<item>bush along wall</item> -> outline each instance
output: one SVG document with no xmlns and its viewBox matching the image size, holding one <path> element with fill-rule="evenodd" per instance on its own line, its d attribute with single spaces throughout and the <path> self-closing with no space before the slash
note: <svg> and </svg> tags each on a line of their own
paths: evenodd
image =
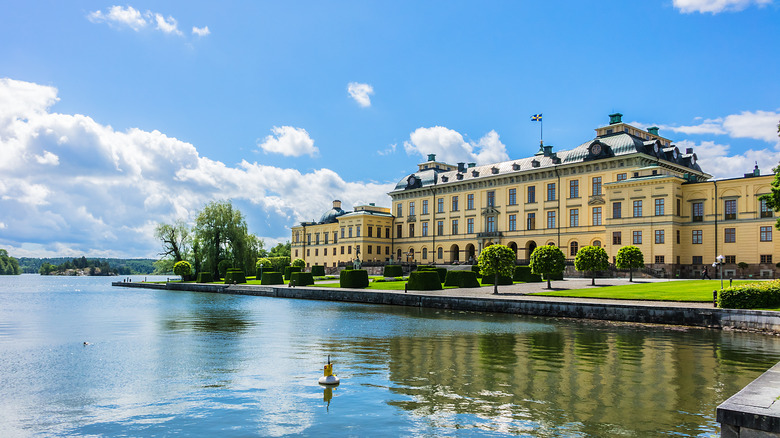
<svg viewBox="0 0 780 438">
<path fill-rule="evenodd" d="M 301 272 L 301 268 L 299 267 L 288 266 L 284 268 L 284 279 L 289 281 L 290 279 L 291 273 L 296 272 Z"/>
<path fill-rule="evenodd" d="M 225 275 L 225 284 L 233 284 L 234 282 L 237 284 L 246 283 L 246 280 L 244 272 L 238 269 L 228 269 Z"/>
<path fill-rule="evenodd" d="M 261 285 L 279 285 L 284 284 L 283 275 L 279 272 L 268 271 L 264 271 L 262 275 L 261 280 Z"/>
<path fill-rule="evenodd" d="M 775 280 L 771 281 L 751 283 L 730 287 L 717 292 L 717 306 L 723 308 L 747 309 L 780 307 L 780 280 Z"/>
<path fill-rule="evenodd" d="M 340 274 L 340 287 L 345 288 L 363 288 L 368 287 L 369 283 L 368 273 L 367 270 L 361 270 L 342 270 Z"/>
<path fill-rule="evenodd" d="M 208 283 L 213 282 L 213 277 L 211 272 L 199 272 L 197 275 L 197 282 L 200 283 Z"/>
<path fill-rule="evenodd" d="M 469 288 L 480 287 L 480 284 L 476 276 L 476 273 L 472 271 L 460 270 L 455 270 L 453 271 L 448 271 L 445 279 L 444 286 L 452 286 L 462 288 Z"/>
<path fill-rule="evenodd" d="M 410 273 L 407 285 L 408 290 L 441 290 L 442 286 L 438 272 L 434 270 L 418 270 Z"/>
<path fill-rule="evenodd" d="M 383 276 L 386 277 L 402 277 L 403 275 L 403 271 L 401 266 L 399 265 L 387 265 L 385 266 L 384 267 Z"/>
<path fill-rule="evenodd" d="M 294 286 L 304 286 L 313 285 L 314 281 L 312 273 L 300 272 L 294 272 L 291 274 L 291 278 L 290 282 L 294 284 Z"/>
<path fill-rule="evenodd" d="M 311 272 L 312 276 L 325 276 L 325 267 L 320 265 L 315 265 L 311 267 Z"/>
<path fill-rule="evenodd" d="M 515 267 L 513 279 L 515 281 L 530 283 L 533 282 L 543 282 L 541 275 L 532 273 L 530 266 L 518 266 Z"/>
</svg>

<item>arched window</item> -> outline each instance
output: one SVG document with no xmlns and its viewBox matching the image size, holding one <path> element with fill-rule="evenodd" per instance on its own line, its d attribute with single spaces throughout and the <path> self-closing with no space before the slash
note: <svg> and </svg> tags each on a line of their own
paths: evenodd
<svg viewBox="0 0 780 438">
<path fill-rule="evenodd" d="M 571 242 L 570 247 L 570 256 L 576 256 L 577 253 L 579 248 L 578 246 L 578 242 L 574 241 L 575 242 Z"/>
<path fill-rule="evenodd" d="M 397 258 L 398 262 L 401 262 L 402 260 L 402 250 L 399 248 L 397 251 Z"/>
<path fill-rule="evenodd" d="M 593 242 L 593 246 L 600 247 L 601 247 L 601 242 L 598 240 L 597 240 Z"/>
<path fill-rule="evenodd" d="M 443 248 L 441 247 L 440 246 L 437 250 L 437 258 L 439 259 L 443 259 Z"/>
<path fill-rule="evenodd" d="M 422 251 L 422 259 L 427 259 L 428 253 L 427 248 L 423 248 Z"/>
</svg>

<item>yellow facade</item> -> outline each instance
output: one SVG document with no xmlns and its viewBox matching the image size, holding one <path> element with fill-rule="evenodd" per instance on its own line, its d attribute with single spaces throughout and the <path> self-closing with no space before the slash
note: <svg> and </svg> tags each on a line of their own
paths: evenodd
<svg viewBox="0 0 780 438">
<path fill-rule="evenodd" d="M 724 180 L 714 180 L 698 166 L 696 154 L 690 149 L 682 152 L 653 128 L 644 131 L 621 122 L 619 114 L 613 114 L 609 125 L 596 129 L 597 137 L 573 149 L 554 152 L 552 146 L 544 146 L 532 157 L 479 166 L 463 163 L 456 165 L 438 162 L 433 155 L 413 173 L 403 178 L 390 193 L 392 205 L 380 226 L 391 229 L 391 238 L 382 240 L 384 261 L 388 251 L 396 261 L 439 264 L 468 263 L 477 257 L 482 248 L 497 242 L 515 249 L 518 260 L 527 260 L 535 247 L 549 244 L 558 245 L 571 260 L 579 249 L 587 245 L 603 246 L 612 260 L 623 245 L 636 245 L 643 251 L 646 265 L 673 275 L 692 276 L 713 263 L 719 254 L 727 257 L 726 274 L 744 274 L 735 265 L 740 262 L 748 263 L 751 275 L 774 276 L 778 248 L 774 235 L 775 214 L 760 205 L 759 195 L 770 193 L 772 175 L 760 176 L 757 169 L 743 177 Z M 339 261 L 350 261 L 349 254 L 332 254 L 306 257 L 307 262 L 332 266 Z M 297 250 L 295 234 L 302 227 L 293 228 L 293 248 Z M 337 224 L 343 230 L 346 217 Z M 367 243 L 356 239 L 352 246 Z M 361 259 L 373 259 L 367 254 L 361 254 Z M 361 219 L 351 218 L 355 227 Z"/>
</svg>

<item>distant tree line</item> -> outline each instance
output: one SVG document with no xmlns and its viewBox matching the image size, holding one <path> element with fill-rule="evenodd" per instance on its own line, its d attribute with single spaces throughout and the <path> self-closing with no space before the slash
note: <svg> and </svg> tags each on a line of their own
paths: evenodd
<svg viewBox="0 0 780 438">
<path fill-rule="evenodd" d="M 163 274 L 172 273 L 175 263 L 188 260 L 195 272 L 210 272 L 216 278 L 220 278 L 228 267 L 240 269 L 248 275 L 255 275 L 257 258 L 268 257 L 290 257 L 290 243 L 277 245 L 268 252 L 264 247 L 264 241 L 248 231 L 244 215 L 228 201 L 215 201 L 206 205 L 198 214 L 192 227 L 180 220 L 171 224 L 159 223 L 155 230 L 155 237 L 162 243 L 161 259 L 155 263 L 155 273 Z"/>
<path fill-rule="evenodd" d="M 41 275 L 80 275 L 99 276 L 118 275 L 147 274 L 153 271 L 151 265 L 153 260 L 147 260 L 147 263 L 137 264 L 132 264 L 135 266 L 145 266 L 144 272 L 139 272 L 126 263 L 122 264 L 113 264 L 107 259 L 87 259 L 84 255 L 83 257 L 66 260 L 59 264 L 53 264 L 47 261 L 42 262 L 38 270 Z"/>
<path fill-rule="evenodd" d="M 9 256 L 7 251 L 4 249 L 0 249 L 0 275 L 20 275 L 22 272 L 20 267 L 19 262 L 16 258 Z"/>
<path fill-rule="evenodd" d="M 101 263 L 106 261 L 120 275 L 128 275 L 132 274 L 141 275 L 153 274 L 155 260 L 151 259 L 133 259 L 111 258 L 100 259 Z M 64 257 L 48 258 L 31 258 L 23 257 L 19 259 L 19 263 L 22 273 L 39 273 L 44 264 L 48 264 L 55 267 L 62 265 L 68 262 L 73 266 L 73 259 Z"/>
</svg>

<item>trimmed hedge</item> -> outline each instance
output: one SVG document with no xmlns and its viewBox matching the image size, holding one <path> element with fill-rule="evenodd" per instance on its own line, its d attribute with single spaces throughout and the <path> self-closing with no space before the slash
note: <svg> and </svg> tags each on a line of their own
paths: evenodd
<svg viewBox="0 0 780 438">
<path fill-rule="evenodd" d="M 453 270 L 448 272 L 443 286 L 453 286 L 461 288 L 470 288 L 481 287 L 475 272 L 468 270 Z"/>
<path fill-rule="evenodd" d="M 325 276 L 325 266 L 317 265 L 315 265 L 311 267 L 311 275 L 314 276 Z"/>
<path fill-rule="evenodd" d="M 283 276 L 281 272 L 267 271 L 263 273 L 261 279 L 261 285 L 277 285 L 284 284 Z"/>
<path fill-rule="evenodd" d="M 481 278 L 482 277 L 479 266 L 478 264 L 471 266 L 471 271 L 475 272 L 477 276 L 477 278 Z"/>
<path fill-rule="evenodd" d="M 742 308 L 746 309 L 780 307 L 780 280 L 744 284 L 727 288 L 718 292 L 717 297 L 717 305 L 721 308 Z"/>
<path fill-rule="evenodd" d="M 513 280 L 516 281 L 529 283 L 536 282 L 543 282 L 541 275 L 532 273 L 530 266 L 516 266 L 514 272 Z"/>
<path fill-rule="evenodd" d="M 197 283 L 208 283 L 213 282 L 213 277 L 211 272 L 199 272 L 197 275 Z"/>
<path fill-rule="evenodd" d="M 402 277 L 403 275 L 403 271 L 401 266 L 399 265 L 387 265 L 385 266 L 384 267 L 383 276 L 386 277 Z"/>
<path fill-rule="evenodd" d="M 244 272 L 238 269 L 229 269 L 225 275 L 225 279 L 224 284 L 233 284 L 234 282 L 238 284 L 242 283 L 246 283 L 246 280 Z"/>
<path fill-rule="evenodd" d="M 291 277 L 290 283 L 294 283 L 294 286 L 304 286 L 313 285 L 314 281 L 312 273 L 300 272 L 292 272 Z"/>
<path fill-rule="evenodd" d="M 418 270 L 410 273 L 407 285 L 408 290 L 442 290 L 442 286 L 438 272 L 431 270 Z"/>
<path fill-rule="evenodd" d="M 498 285 L 513 285 L 513 278 L 509 276 L 499 275 L 498 280 Z M 495 275 L 489 275 L 485 276 L 482 276 L 482 285 L 494 284 L 495 279 Z"/>
<path fill-rule="evenodd" d="M 340 274 L 340 287 L 345 288 L 363 288 L 368 287 L 369 283 L 368 273 L 367 270 L 361 270 L 342 270 Z"/>
<path fill-rule="evenodd" d="M 445 268 L 438 268 L 434 266 L 428 265 L 422 265 L 417 268 L 418 271 L 436 271 L 438 274 L 440 278 L 440 282 L 443 283 L 445 282 L 447 273 L 447 269 Z"/>
<path fill-rule="evenodd" d="M 296 272 L 301 272 L 303 268 L 298 267 L 288 266 L 284 268 L 284 279 L 289 281 L 290 279 L 291 273 Z"/>
</svg>

